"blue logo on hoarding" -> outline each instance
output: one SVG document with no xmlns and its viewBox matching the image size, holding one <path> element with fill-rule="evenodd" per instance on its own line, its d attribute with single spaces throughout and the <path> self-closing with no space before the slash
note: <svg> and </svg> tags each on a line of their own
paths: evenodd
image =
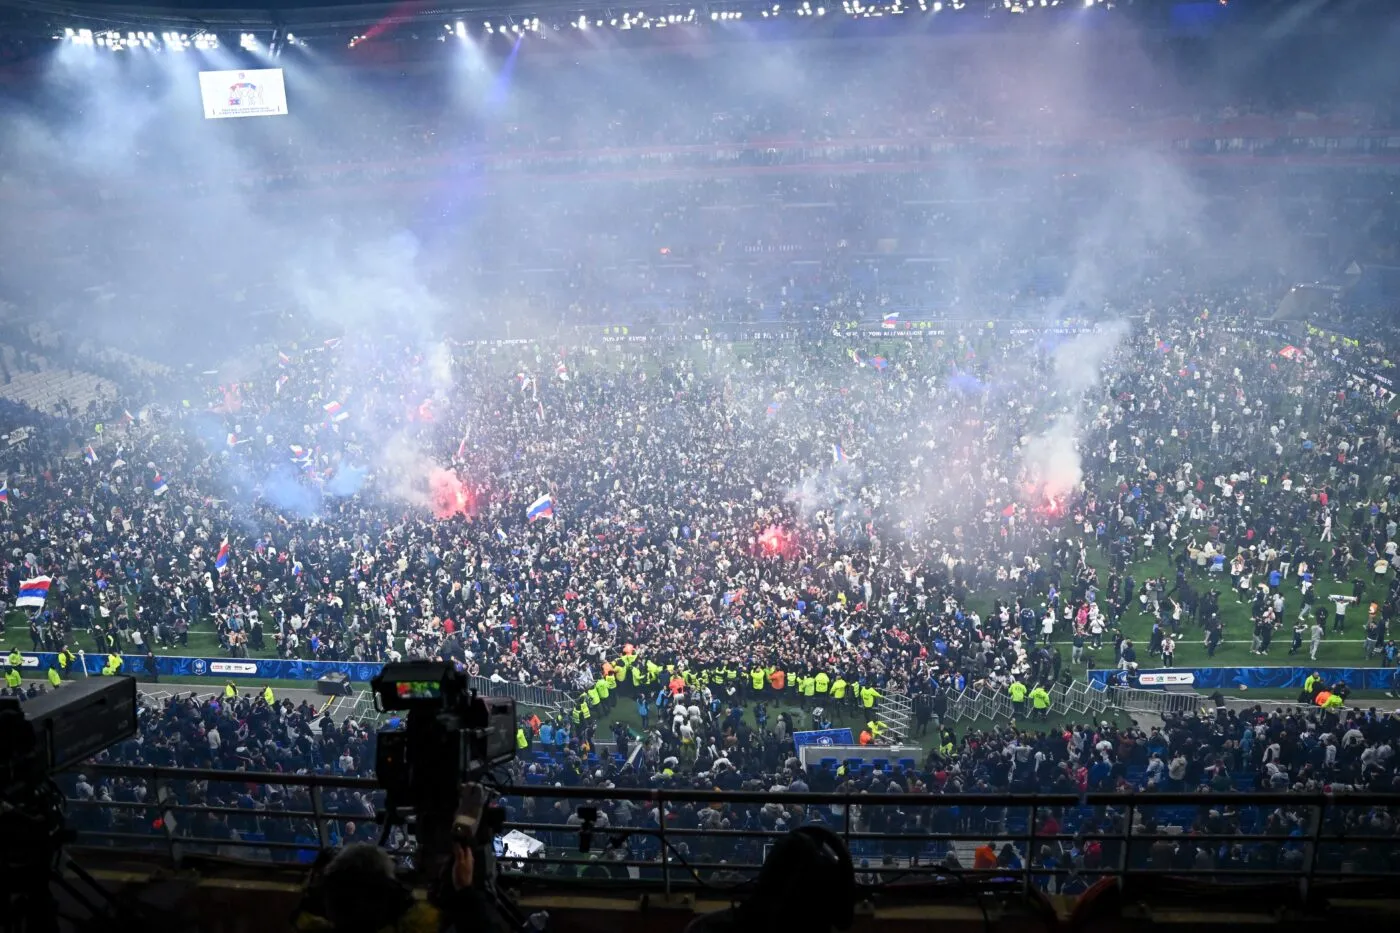
<svg viewBox="0 0 1400 933">
<path fill-rule="evenodd" d="M 202 658 L 196 658 L 192 660 L 191 666 L 191 670 L 194 675 L 202 675 L 206 673 L 207 669 L 206 661 Z"/>
</svg>

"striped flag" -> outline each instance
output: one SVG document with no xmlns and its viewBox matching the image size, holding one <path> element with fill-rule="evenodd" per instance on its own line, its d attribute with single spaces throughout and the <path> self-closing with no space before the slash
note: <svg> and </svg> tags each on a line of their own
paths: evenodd
<svg viewBox="0 0 1400 933">
<path fill-rule="evenodd" d="M 168 491 L 168 486 L 161 474 L 157 471 L 150 483 L 151 489 L 154 496 L 158 497 L 164 494 Z"/>
<path fill-rule="evenodd" d="M 527 510 L 527 523 L 532 523 L 536 520 L 542 518 L 553 518 L 553 504 L 552 497 L 547 494 L 538 499 L 529 506 Z"/>
<path fill-rule="evenodd" d="M 225 569 L 228 563 L 230 554 L 230 548 L 226 539 L 221 544 L 215 560 L 215 568 L 217 572 L 222 573 Z"/>
<path fill-rule="evenodd" d="M 47 576 L 41 576 L 21 582 L 15 605 L 21 608 L 42 608 L 46 602 L 51 584 L 51 578 Z"/>
<path fill-rule="evenodd" d="M 882 320 L 882 328 L 887 329 L 893 329 L 897 327 L 900 316 L 898 312 L 890 312 L 884 314 Z"/>
<path fill-rule="evenodd" d="M 84 455 L 85 460 L 90 466 L 96 463 L 97 458 L 95 451 L 91 445 L 88 445 L 85 450 Z"/>
<path fill-rule="evenodd" d="M 848 462 L 849 459 L 842 445 L 838 444 L 832 444 L 831 447 L 833 465 L 844 463 Z"/>
</svg>

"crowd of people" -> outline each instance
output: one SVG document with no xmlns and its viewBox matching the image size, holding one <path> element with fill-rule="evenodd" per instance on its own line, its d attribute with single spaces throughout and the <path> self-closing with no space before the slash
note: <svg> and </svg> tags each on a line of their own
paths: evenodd
<svg viewBox="0 0 1400 933">
<path fill-rule="evenodd" d="M 652 350 L 378 346 L 335 339 L 286 347 L 243 382 L 208 386 L 208 397 L 187 406 L 117 402 L 99 417 L 101 435 L 71 458 L 36 452 L 8 478 L 6 581 L 13 597 L 23 577 L 53 576 L 50 601 L 29 620 L 26 648 L 120 654 L 131 671 L 146 653 L 187 644 L 190 630 L 213 631 L 229 655 L 367 661 L 442 655 L 474 673 L 575 695 L 575 734 L 603 713 L 599 686 L 656 703 L 658 688 L 722 707 L 738 687 L 821 702 L 842 681 L 853 704 L 868 690 L 937 698 L 968 684 L 1050 684 L 1079 667 L 1169 663 L 1175 640 L 1200 639 L 1213 656 L 1223 642 L 1248 638 L 1260 654 L 1298 619 L 1342 633 L 1353 598 L 1379 592 L 1363 623 L 1366 647 L 1340 649 L 1348 663 L 1385 662 L 1395 613 L 1391 393 L 1366 375 L 1374 349 L 1313 337 L 1281 356 L 1285 339 L 1243 331 L 1228 299 L 1202 296 L 1150 312 L 1129 331 L 1106 325 L 1060 334 L 949 333 L 878 353 L 858 343 L 803 342 L 772 353 L 707 342 Z M 1069 417 L 1080 418 L 1070 479 L 1053 450 Z M 1220 601 L 1247 603 L 1252 629 L 1226 632 Z M 1124 617 L 1153 620 L 1147 645 L 1122 636 Z M 1098 352 L 1104 375 L 1082 384 L 1071 366 Z M 1165 556 L 1174 572 L 1137 581 L 1143 560 Z M 526 515 L 540 497 L 550 496 L 550 517 Z M 671 750 L 695 760 L 700 738 Z"/>
</svg>

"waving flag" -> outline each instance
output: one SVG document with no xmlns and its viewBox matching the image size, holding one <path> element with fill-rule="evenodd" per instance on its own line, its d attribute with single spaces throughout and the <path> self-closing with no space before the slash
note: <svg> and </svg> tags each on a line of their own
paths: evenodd
<svg viewBox="0 0 1400 933">
<path fill-rule="evenodd" d="M 893 329 L 897 327 L 900 315 L 897 311 L 883 314 L 882 323 L 883 329 Z"/>
<path fill-rule="evenodd" d="M 553 514 L 553 504 L 552 497 L 547 494 L 538 499 L 529 506 L 527 510 L 527 522 L 532 523 L 536 520 L 542 518 L 552 518 Z"/>
<path fill-rule="evenodd" d="M 562 359 L 556 366 L 556 374 L 561 381 L 569 382 L 569 376 L 566 364 Z"/>
<path fill-rule="evenodd" d="M 871 361 L 871 365 L 878 371 L 883 372 L 888 365 L 887 359 L 882 356 L 875 356 Z"/>
<path fill-rule="evenodd" d="M 129 411 L 124 409 L 123 412 L 123 425 L 131 425 L 136 419 Z"/>
<path fill-rule="evenodd" d="M 154 476 L 150 483 L 151 489 L 154 496 L 158 497 L 164 494 L 168 491 L 168 485 L 158 471 Z"/>
<path fill-rule="evenodd" d="M 9 491 L 7 483 L 0 481 L 0 502 L 8 506 Z"/>
<path fill-rule="evenodd" d="M 768 403 L 766 410 L 766 416 L 769 418 L 775 417 L 782 407 L 782 403 L 776 400 Z"/>
<path fill-rule="evenodd" d="M 288 446 L 294 461 L 300 462 L 309 459 L 309 451 L 302 446 L 293 444 Z"/>
<path fill-rule="evenodd" d="M 237 445 L 238 441 L 237 433 L 229 432 L 226 438 L 226 442 L 229 447 L 233 447 Z"/>
<path fill-rule="evenodd" d="M 324 404 L 323 409 L 328 419 L 332 418 L 342 411 L 341 403 L 333 400 Z"/>
<path fill-rule="evenodd" d="M 343 338 L 332 338 L 323 341 L 323 346 L 328 350 L 332 350 L 338 348 L 341 344 Z"/>
<path fill-rule="evenodd" d="M 88 445 L 85 450 L 84 457 L 85 461 L 90 465 L 95 464 L 97 457 L 92 446 Z"/>
<path fill-rule="evenodd" d="M 468 440 L 470 431 L 467 431 L 459 443 L 456 453 L 456 459 L 464 459 L 467 449 Z"/>
<path fill-rule="evenodd" d="M 222 573 L 225 569 L 228 563 L 230 554 L 230 549 L 227 540 L 223 540 L 219 549 L 215 561 L 215 568 L 217 572 Z"/>
<path fill-rule="evenodd" d="M 278 378 L 275 384 L 275 393 L 279 395 L 282 388 L 289 380 L 289 376 L 285 374 L 281 374 Z"/>
<path fill-rule="evenodd" d="M 1016 507 L 1013 503 L 1004 507 L 1001 511 L 1001 515 L 1007 519 L 1015 515 Z"/>
<path fill-rule="evenodd" d="M 849 458 L 845 452 L 843 446 L 839 444 L 832 444 L 831 448 L 833 463 L 834 465 L 848 462 Z"/>
<path fill-rule="evenodd" d="M 520 392 L 523 396 L 528 389 L 534 390 L 536 387 L 535 378 L 531 375 L 521 372 L 516 375 Z"/>
<path fill-rule="evenodd" d="M 278 350 L 278 365 L 281 367 L 289 366 L 292 362 L 292 358 L 288 355 Z"/>
<path fill-rule="evenodd" d="M 35 578 L 22 581 L 16 601 L 16 606 L 24 608 L 42 608 L 46 601 L 51 584 L 51 578 L 47 576 L 40 576 Z"/>
<path fill-rule="evenodd" d="M 1296 360 L 1302 356 L 1302 351 L 1294 345 L 1287 345 L 1278 352 L 1280 356 L 1290 360 Z"/>
</svg>

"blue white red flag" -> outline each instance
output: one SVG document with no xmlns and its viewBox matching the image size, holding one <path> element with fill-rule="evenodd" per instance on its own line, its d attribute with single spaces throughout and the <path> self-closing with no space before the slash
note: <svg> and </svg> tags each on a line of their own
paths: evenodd
<svg viewBox="0 0 1400 933">
<path fill-rule="evenodd" d="M 838 444 L 831 444 L 832 457 L 834 465 L 848 462 L 849 459 L 842 445 Z"/>
<path fill-rule="evenodd" d="M 775 417 L 781 409 L 781 402 L 775 400 L 768 404 L 766 410 L 766 416 L 770 418 Z"/>
<path fill-rule="evenodd" d="M 552 518 L 553 514 L 553 504 L 552 497 L 548 494 L 539 498 L 528 507 L 527 512 L 527 522 L 532 523 L 536 520 L 542 518 Z"/>
<path fill-rule="evenodd" d="M 85 461 L 90 465 L 95 464 L 97 459 L 93 446 L 89 445 L 85 448 L 84 457 Z"/>
<path fill-rule="evenodd" d="M 6 482 L 0 482 L 0 502 L 8 505 L 9 491 L 8 486 Z"/>
<path fill-rule="evenodd" d="M 223 572 L 228 563 L 230 553 L 230 549 L 227 541 L 225 539 L 221 544 L 216 556 L 215 565 L 216 571 Z"/>
<path fill-rule="evenodd" d="M 289 366 L 292 362 L 292 358 L 288 355 L 280 351 L 278 353 L 278 362 L 279 366 L 284 367 Z"/>
<path fill-rule="evenodd" d="M 882 323 L 882 327 L 886 329 L 893 329 L 897 327 L 900 315 L 897 311 L 883 314 Z"/>
<path fill-rule="evenodd" d="M 164 494 L 168 491 L 168 485 L 158 471 L 154 476 L 150 483 L 151 489 L 154 496 L 158 497 Z"/>
<path fill-rule="evenodd" d="M 43 608 L 51 585 L 51 578 L 47 576 L 40 576 L 35 578 L 22 581 L 15 604 L 22 608 Z"/>
<path fill-rule="evenodd" d="M 333 400 L 324 404 L 323 409 L 328 418 L 332 418 L 342 410 L 341 404 L 337 401 Z"/>
</svg>

